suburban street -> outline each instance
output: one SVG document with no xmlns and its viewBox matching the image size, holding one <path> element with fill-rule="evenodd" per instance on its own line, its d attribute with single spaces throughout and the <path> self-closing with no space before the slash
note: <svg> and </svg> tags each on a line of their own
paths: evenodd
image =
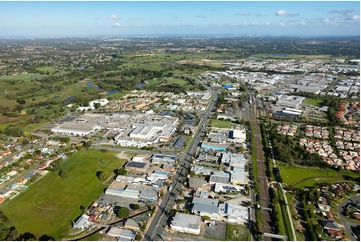
<svg viewBox="0 0 361 242">
<path fill-rule="evenodd" d="M 354 234 L 351 229 L 351 226 L 356 226 L 360 224 L 355 224 L 348 221 L 342 214 L 343 209 L 345 205 L 351 202 L 351 201 L 356 202 L 360 200 L 360 194 L 358 194 L 353 196 L 352 196 L 349 198 L 340 203 L 339 207 L 338 208 L 338 215 L 341 220 L 342 224 L 343 225 L 348 236 L 352 241 L 358 241 L 358 239 Z"/>
</svg>

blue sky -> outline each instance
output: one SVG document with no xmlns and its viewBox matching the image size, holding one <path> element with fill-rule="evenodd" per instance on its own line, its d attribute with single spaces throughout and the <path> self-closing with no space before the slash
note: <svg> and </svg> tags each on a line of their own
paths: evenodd
<svg viewBox="0 0 361 242">
<path fill-rule="evenodd" d="M 213 1 L 209 2 L 165 2 L 158 2 L 0 2 L 0 36 L 50 36 L 112 35 L 116 36 L 129 35 L 176 34 L 213 34 L 252 35 L 256 34 L 267 35 L 334 35 L 360 35 L 360 3 L 356 1 L 328 1 L 312 2 L 308 1 L 296 2 L 275 1 L 259 2 L 240 1 L 236 2 Z"/>
</svg>

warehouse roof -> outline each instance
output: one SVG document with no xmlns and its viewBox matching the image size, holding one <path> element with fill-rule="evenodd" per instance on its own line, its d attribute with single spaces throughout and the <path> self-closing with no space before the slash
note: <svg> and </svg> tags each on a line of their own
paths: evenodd
<svg viewBox="0 0 361 242">
<path fill-rule="evenodd" d="M 172 224 L 172 226 L 179 226 L 185 228 L 194 229 L 198 229 L 201 223 L 201 217 L 197 215 L 193 215 L 181 213 L 176 213 L 176 214 L 173 219 Z"/>
</svg>

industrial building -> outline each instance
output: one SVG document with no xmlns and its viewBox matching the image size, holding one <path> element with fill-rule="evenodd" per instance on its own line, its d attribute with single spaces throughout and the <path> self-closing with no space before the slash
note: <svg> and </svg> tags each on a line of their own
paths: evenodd
<svg viewBox="0 0 361 242">
<path fill-rule="evenodd" d="M 237 224 L 245 223 L 247 222 L 249 217 L 248 212 L 248 208 L 246 207 L 236 205 L 228 203 L 224 203 L 219 205 L 219 214 L 225 218 L 227 218 L 227 221 L 230 223 L 239 223 Z"/>
<path fill-rule="evenodd" d="M 209 183 L 211 184 L 218 183 L 228 183 L 230 180 L 230 173 L 225 172 L 221 171 L 214 171 L 210 177 Z"/>
<path fill-rule="evenodd" d="M 240 129 L 233 129 L 235 130 L 231 130 L 229 136 L 229 137 L 234 140 L 231 140 L 235 143 L 244 143 L 246 140 L 246 130 L 244 129 L 238 130 Z"/>
<path fill-rule="evenodd" d="M 200 233 L 201 221 L 201 217 L 197 215 L 193 215 L 181 213 L 176 213 L 176 214 L 173 218 L 170 226 L 172 230 L 185 233 L 189 233 L 199 235 Z"/>
<path fill-rule="evenodd" d="M 149 163 L 147 162 L 143 162 L 131 161 L 127 163 L 124 167 L 126 170 L 130 171 L 145 172 L 149 167 Z"/>
<path fill-rule="evenodd" d="M 101 126 L 98 125 L 93 123 L 87 122 L 86 120 L 82 119 L 76 119 L 76 120 L 64 123 L 58 126 L 51 129 L 52 132 L 62 134 L 62 135 L 83 136 L 91 135 L 95 133 L 101 129 Z"/>
<path fill-rule="evenodd" d="M 152 163 L 157 164 L 174 164 L 176 162 L 177 158 L 176 156 L 167 155 L 159 154 L 154 154 L 151 159 Z"/>
<path fill-rule="evenodd" d="M 285 107 L 296 108 L 302 103 L 305 98 L 306 97 L 297 96 L 279 95 L 278 97 L 278 101 L 276 103 L 277 106 Z"/>
<path fill-rule="evenodd" d="M 154 189 L 153 188 L 140 185 L 136 185 L 132 184 L 133 185 L 128 185 L 123 189 L 112 188 L 113 183 L 106 191 L 105 194 L 131 199 L 136 199 L 137 201 L 148 202 L 154 202 L 156 201 L 158 196 L 158 192 Z"/>
</svg>

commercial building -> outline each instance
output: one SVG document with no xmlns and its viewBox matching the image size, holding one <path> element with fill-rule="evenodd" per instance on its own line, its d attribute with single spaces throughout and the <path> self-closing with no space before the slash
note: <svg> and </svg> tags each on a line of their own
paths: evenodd
<svg viewBox="0 0 361 242">
<path fill-rule="evenodd" d="M 244 155 L 245 154 L 238 154 L 232 153 L 222 152 L 222 158 L 221 162 L 224 164 L 231 166 L 243 167 L 246 165 L 247 161 L 247 160 Z"/>
<path fill-rule="evenodd" d="M 127 170 L 140 172 L 144 172 L 148 169 L 149 165 L 149 163 L 147 162 L 143 162 L 131 161 L 127 163 L 124 168 Z"/>
<path fill-rule="evenodd" d="M 177 158 L 176 156 L 167 155 L 159 154 L 154 154 L 151 159 L 152 163 L 157 164 L 174 164 L 176 162 Z"/>
<path fill-rule="evenodd" d="M 135 185 L 131 184 L 133 185 L 127 185 L 124 189 L 108 188 L 105 193 L 105 194 L 110 195 L 121 197 L 129 199 L 136 199 L 137 201 L 148 202 L 153 202 L 157 200 L 157 191 L 150 187 L 148 187 L 140 185 Z"/>
<path fill-rule="evenodd" d="M 215 183 L 214 190 L 214 192 L 219 193 L 227 193 L 231 192 L 232 193 L 239 192 L 245 189 L 244 188 L 243 186 L 229 184 L 223 183 Z"/>
<path fill-rule="evenodd" d="M 52 132 L 61 134 L 66 135 L 71 135 L 78 136 L 76 135 L 82 136 L 91 135 L 95 133 L 101 129 L 102 128 L 98 125 L 93 123 L 86 122 L 88 121 L 81 119 L 76 119 L 76 120 L 69 122 L 64 123 L 58 126 L 51 129 Z"/>
<path fill-rule="evenodd" d="M 277 106 L 285 107 L 296 108 L 302 103 L 305 98 L 306 97 L 297 96 L 293 96 L 281 95 L 278 97 L 278 101 L 276 103 Z"/>
<path fill-rule="evenodd" d="M 190 233 L 198 235 L 200 234 L 201 221 L 201 217 L 197 215 L 193 215 L 181 213 L 176 213 L 176 214 L 173 218 L 170 226 L 172 230 L 185 233 Z"/>
<path fill-rule="evenodd" d="M 204 198 L 194 197 L 192 201 L 193 205 L 192 209 L 192 213 L 194 213 L 198 214 L 202 216 L 208 216 L 212 219 L 217 219 L 218 213 L 218 206 L 219 200 L 217 199 L 212 199 Z"/>
<path fill-rule="evenodd" d="M 227 218 L 227 221 L 230 223 L 245 223 L 248 221 L 249 217 L 248 208 L 246 207 L 236 205 L 228 203 L 224 203 L 219 205 L 219 214 L 225 218 Z"/>
<path fill-rule="evenodd" d="M 154 172 L 147 176 L 147 180 L 152 182 L 160 180 L 168 180 L 168 178 L 170 174 L 169 172 L 159 170 L 155 170 Z"/>
<path fill-rule="evenodd" d="M 235 130 L 231 130 L 229 135 L 232 140 L 233 138 L 233 142 L 236 143 L 244 143 L 246 140 L 246 130 L 244 129 L 238 130 L 240 129 L 233 129 Z"/>
<path fill-rule="evenodd" d="M 225 172 L 221 171 L 214 171 L 210 177 L 209 183 L 211 184 L 218 183 L 228 183 L 230 180 L 230 173 Z"/>
<path fill-rule="evenodd" d="M 108 236 L 117 238 L 118 241 L 130 241 L 134 240 L 136 234 L 137 233 L 131 230 L 124 229 L 116 226 L 112 226 L 108 231 L 106 234 Z"/>
</svg>

